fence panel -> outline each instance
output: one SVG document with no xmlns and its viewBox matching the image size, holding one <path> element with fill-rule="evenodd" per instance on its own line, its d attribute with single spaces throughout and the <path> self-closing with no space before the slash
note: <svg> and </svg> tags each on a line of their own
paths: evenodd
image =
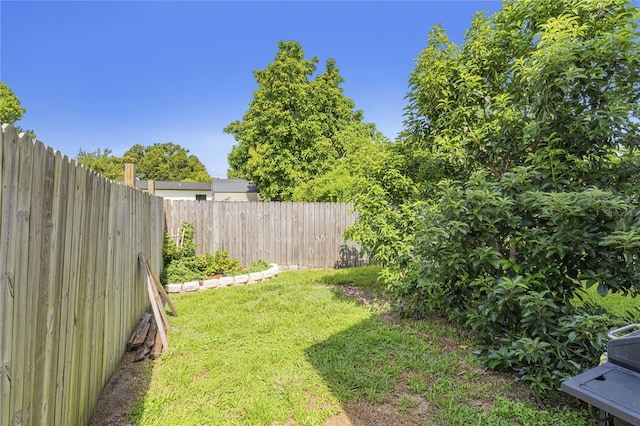
<svg viewBox="0 0 640 426">
<path fill-rule="evenodd" d="M 354 223 L 357 217 L 352 211 L 353 205 L 349 203 L 250 202 L 177 200 L 164 200 L 166 229 L 173 235 L 177 235 L 180 226 L 184 221 L 193 224 L 195 228 L 194 240 L 197 245 L 197 254 L 222 250 L 228 251 L 230 256 L 241 260 L 243 265 L 247 266 L 260 259 L 286 267 L 313 268 L 329 268 L 361 265 L 364 261 L 357 255 L 359 248 L 354 242 L 345 241 L 343 235 L 346 228 Z"/>
<path fill-rule="evenodd" d="M 138 253 L 143 252 L 154 269 L 160 270 L 162 262 L 163 200 L 105 179 L 25 135 L 20 135 L 12 126 L 2 126 L 0 144 L 0 425 L 21 424 L 87 424 L 93 414 L 99 395 L 124 353 L 129 335 L 148 306 L 147 296 L 138 262 Z"/>
</svg>

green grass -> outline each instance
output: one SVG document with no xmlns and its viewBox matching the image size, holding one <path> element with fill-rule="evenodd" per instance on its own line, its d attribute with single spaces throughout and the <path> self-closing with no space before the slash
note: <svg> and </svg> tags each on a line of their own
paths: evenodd
<svg viewBox="0 0 640 426">
<path fill-rule="evenodd" d="M 470 338 L 442 321 L 415 321 L 381 318 L 381 306 L 365 307 L 343 296 L 336 288 L 343 284 L 379 291 L 383 285 L 376 280 L 377 268 L 359 268 L 350 270 L 292 271 L 260 284 L 226 288 L 172 297 L 180 315 L 171 319 L 173 328 L 169 336 L 170 349 L 154 362 L 149 389 L 135 407 L 136 423 L 143 425 L 276 425 L 280 424 L 321 425 L 329 417 L 342 411 L 349 415 L 349 410 L 361 403 L 384 405 L 395 418 L 408 419 L 406 424 L 449 425 L 462 424 L 493 425 L 588 425 L 586 414 L 567 411 L 540 411 L 529 402 L 513 398 L 513 383 L 510 377 L 487 374 L 472 354 Z M 431 407 L 425 412 L 418 412 L 425 405 Z"/>
</svg>

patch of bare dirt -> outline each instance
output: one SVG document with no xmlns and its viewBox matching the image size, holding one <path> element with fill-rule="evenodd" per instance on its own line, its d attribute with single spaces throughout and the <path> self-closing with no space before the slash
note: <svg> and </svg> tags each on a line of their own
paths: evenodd
<svg viewBox="0 0 640 426">
<path fill-rule="evenodd" d="M 413 426 L 424 425 L 439 409 L 421 395 L 412 392 L 408 389 L 407 381 L 411 375 L 407 373 L 400 378 L 395 389 L 382 404 L 373 404 L 366 402 L 347 403 L 342 406 L 343 412 L 329 418 L 324 422 L 324 426 L 376 426 L 380 425 L 393 426 Z"/>
<path fill-rule="evenodd" d="M 392 312 L 391 305 L 385 298 L 377 296 L 370 290 L 356 286 L 343 285 L 337 288 L 343 295 L 354 300 L 363 305 L 374 310 L 384 321 L 390 324 L 397 325 L 401 324 L 402 322 L 400 318 Z"/>
<path fill-rule="evenodd" d="M 351 298 L 368 307 L 372 307 L 375 301 L 374 295 L 372 291 L 361 287 L 344 285 L 339 287 L 340 291 L 346 296 Z"/>
<path fill-rule="evenodd" d="M 395 389 L 382 404 L 373 404 L 362 401 L 344 404 L 341 413 L 326 419 L 323 426 L 417 426 L 437 422 L 440 407 L 427 399 L 423 394 L 412 392 L 408 386 L 408 382 L 411 377 L 420 373 L 405 373 L 399 378 Z M 513 400 L 529 400 L 533 402 L 530 392 L 525 388 L 513 382 L 511 377 L 490 371 L 483 371 L 482 375 L 477 379 L 493 390 L 503 388 L 506 381 L 511 381 L 512 385 L 510 389 Z M 489 412 L 496 401 L 489 397 L 471 401 L 470 403 L 479 407 L 485 412 Z M 463 371 L 455 381 L 465 382 Z"/>
<path fill-rule="evenodd" d="M 116 370 L 102 392 L 96 408 L 96 411 L 90 423 L 90 426 L 129 426 L 133 424 L 131 420 L 131 415 L 135 402 L 144 395 L 149 383 L 149 379 L 148 370 L 150 361 L 132 362 L 136 352 L 127 352 L 124 356 Z"/>
<path fill-rule="evenodd" d="M 349 417 L 344 411 L 338 414 L 327 418 L 323 424 L 323 426 L 352 426 L 354 425 Z"/>
<path fill-rule="evenodd" d="M 366 402 L 343 404 L 343 412 L 326 420 L 323 426 L 375 426 L 379 425 L 398 426 L 406 425 L 411 426 L 428 424 L 430 420 L 436 421 L 439 407 L 427 399 L 422 394 L 412 392 L 407 385 L 409 379 L 417 373 L 406 372 L 402 375 L 396 384 L 396 388 L 382 404 L 373 404 Z M 494 390 L 503 389 L 507 386 L 511 399 L 536 403 L 531 391 L 518 383 L 513 375 L 493 371 L 477 366 L 472 366 L 462 361 L 458 367 L 458 372 L 454 380 L 461 383 L 467 381 L 471 377 L 487 386 L 492 390 L 489 395 L 495 394 Z M 405 319 L 393 314 L 389 303 L 383 299 L 377 298 L 371 291 L 357 287 L 347 286 L 341 286 L 340 290 L 345 296 L 350 297 L 367 307 L 384 306 L 384 309 L 378 311 L 380 318 L 387 323 L 398 326 L 414 320 Z M 445 336 L 433 336 L 439 348 L 444 352 L 452 352 L 464 349 L 459 340 Z M 496 401 L 489 396 L 470 402 L 486 412 L 490 411 Z M 434 317 L 427 320 L 446 325 L 446 320 L 438 317 Z"/>
</svg>

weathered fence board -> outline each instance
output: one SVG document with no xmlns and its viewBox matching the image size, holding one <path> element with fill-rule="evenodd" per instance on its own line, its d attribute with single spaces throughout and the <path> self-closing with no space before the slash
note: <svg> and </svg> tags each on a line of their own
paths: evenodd
<svg viewBox="0 0 640 426">
<path fill-rule="evenodd" d="M 63 158 L 59 152 L 52 155 L 52 186 L 49 190 L 51 197 L 51 207 L 49 216 L 50 228 L 48 266 L 46 279 L 48 292 L 48 302 L 46 308 L 46 319 L 47 329 L 44 348 L 44 365 L 41 370 L 45 372 L 42 384 L 41 408 L 36 410 L 36 423 L 41 424 L 48 419 L 53 419 L 55 414 L 55 403 L 57 371 L 59 357 L 57 347 L 60 336 L 60 328 L 62 288 L 61 282 L 62 276 L 62 263 L 58 261 L 64 254 L 64 230 L 62 226 L 66 217 L 66 194 L 68 179 L 68 168 L 63 167 Z"/>
<path fill-rule="evenodd" d="M 29 258 L 35 254 L 29 251 L 32 247 L 28 244 L 29 238 L 29 228 L 30 198 L 33 152 L 25 143 L 19 143 L 18 148 L 19 152 L 18 171 L 18 193 L 16 219 L 15 227 L 17 240 L 19 244 L 16 248 L 16 263 L 14 271 L 14 307 L 12 339 L 11 345 L 12 349 L 11 364 L 11 393 L 10 406 L 12 410 L 12 422 L 19 424 L 29 424 L 28 412 L 25 414 L 23 403 L 27 403 L 29 392 L 28 384 L 25 378 L 29 358 L 27 328 L 29 319 L 27 315 L 29 311 L 28 287 L 29 277 Z"/>
<path fill-rule="evenodd" d="M 226 249 L 231 257 L 240 259 L 246 267 L 259 259 L 286 267 L 313 268 L 327 268 L 362 265 L 363 261 L 359 256 L 353 254 L 358 252 L 358 247 L 355 243 L 343 240 L 344 230 L 355 222 L 356 214 L 352 212 L 353 205 L 348 203 L 252 202 L 164 200 L 166 229 L 173 235 L 177 235 L 180 226 L 184 221 L 193 224 L 195 228 L 195 241 L 198 254 Z M 352 256 L 343 256 L 348 252 Z"/>
<path fill-rule="evenodd" d="M 161 199 L 105 179 L 25 135 L 19 135 L 12 126 L 2 126 L 0 145 L 0 424 L 88 424 L 99 395 L 125 351 L 126 342 L 138 319 L 149 306 L 142 273 L 138 263 L 138 253 L 144 253 L 153 269 L 160 270 L 162 259 L 163 204 Z"/>
<path fill-rule="evenodd" d="M 2 151 L 2 190 L 1 196 L 2 202 L 0 237 L 0 254 L 2 261 L 3 269 L 0 275 L 2 314 L 2 344 L 0 348 L 0 354 L 2 362 L 0 372 L 0 403 L 7 409 L 0 410 L 0 424 L 9 424 L 14 414 L 11 403 L 12 372 L 11 365 L 13 344 L 12 346 L 14 321 L 15 277 L 18 238 L 17 231 L 18 175 L 18 168 L 19 156 L 17 135 L 15 132 L 7 135 L 3 144 Z"/>
</svg>

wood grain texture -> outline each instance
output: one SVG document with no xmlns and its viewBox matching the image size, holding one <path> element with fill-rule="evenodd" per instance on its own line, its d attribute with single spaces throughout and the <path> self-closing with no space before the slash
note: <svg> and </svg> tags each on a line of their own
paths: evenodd
<svg viewBox="0 0 640 426">
<path fill-rule="evenodd" d="M 162 263 L 163 200 L 106 179 L 25 135 L 19 135 L 12 126 L 3 126 L 0 143 L 0 316 L 0 424 L 87 424 L 92 416 L 98 397 L 124 353 L 130 332 L 149 304 L 143 275 L 138 264 L 137 254 L 144 251 L 151 267 L 160 270 Z"/>
<path fill-rule="evenodd" d="M 245 267 L 260 259 L 286 267 L 293 266 L 301 268 L 330 268 L 362 265 L 365 261 L 356 255 L 360 247 L 355 243 L 344 239 L 344 230 L 355 222 L 357 215 L 351 212 L 353 205 L 348 203 L 249 202 L 217 201 L 164 200 L 165 221 L 169 234 L 176 236 L 182 223 L 187 222 L 193 224 L 195 228 L 194 240 L 198 254 L 219 251 L 227 251 L 231 257 L 240 259 Z"/>
</svg>

